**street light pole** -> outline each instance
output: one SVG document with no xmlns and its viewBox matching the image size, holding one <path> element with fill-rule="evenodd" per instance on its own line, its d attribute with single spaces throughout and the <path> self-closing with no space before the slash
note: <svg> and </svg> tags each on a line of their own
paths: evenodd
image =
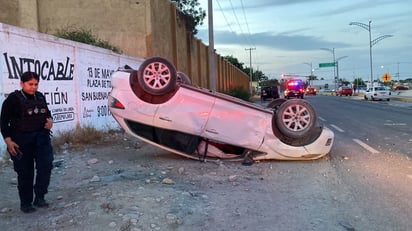
<svg viewBox="0 0 412 231">
<path fill-rule="evenodd" d="M 343 56 L 338 58 L 335 60 L 336 64 L 335 62 L 336 66 L 336 71 L 337 81 L 339 81 L 339 63 L 338 65 L 339 60 L 349 57 L 347 56 Z"/>
<path fill-rule="evenodd" d="M 332 53 L 333 55 L 334 71 L 334 79 L 335 91 L 336 89 L 336 67 L 335 52 L 335 48 L 330 49 L 328 48 L 319 48 L 322 50 L 328 51 Z"/>
<path fill-rule="evenodd" d="M 209 64 L 209 68 L 210 80 L 209 78 L 210 89 L 215 91 L 216 89 L 216 81 L 215 62 L 214 42 L 213 22 L 213 11 L 212 0 L 208 0 L 208 23 L 209 31 L 208 29 L 209 37 L 209 41 L 208 52 L 209 60 L 208 58 Z"/>
<path fill-rule="evenodd" d="M 307 65 L 310 66 L 311 70 L 310 68 L 310 75 L 308 79 L 309 81 L 309 85 L 311 85 L 311 80 L 313 77 L 313 73 L 314 71 L 313 66 L 311 61 L 311 63 L 305 62 L 306 63 L 302 63 Z"/>
<path fill-rule="evenodd" d="M 398 83 L 400 83 L 399 76 L 399 64 L 401 63 L 397 62 L 397 71 L 396 76 L 397 74 Z"/>
<path fill-rule="evenodd" d="M 368 31 L 369 33 L 369 37 L 370 63 L 370 73 L 371 87 L 373 87 L 373 73 L 372 54 L 372 49 L 373 45 L 386 38 L 394 36 L 392 35 L 384 35 L 372 40 L 371 35 L 371 21 L 370 19 L 368 24 L 367 24 L 359 22 L 352 22 L 348 24 L 351 25 L 355 25 L 360 27 Z"/>
</svg>

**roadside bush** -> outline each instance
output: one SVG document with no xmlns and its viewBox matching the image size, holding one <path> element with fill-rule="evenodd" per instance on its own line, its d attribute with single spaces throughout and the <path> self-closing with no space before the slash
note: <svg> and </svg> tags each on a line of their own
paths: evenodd
<svg viewBox="0 0 412 231">
<path fill-rule="evenodd" d="M 55 35 L 56 36 L 60 38 L 66 39 L 91 45 L 99 47 L 110 50 L 117 53 L 122 53 L 119 49 L 114 46 L 110 45 L 108 41 L 100 40 L 97 36 L 93 35 L 92 31 L 89 29 L 83 29 L 85 28 L 78 29 L 70 28 L 68 27 L 63 29 L 59 29 Z"/>
<path fill-rule="evenodd" d="M 231 89 L 228 91 L 224 93 L 234 97 L 247 101 L 250 101 L 250 97 L 251 97 L 249 92 L 244 90 L 242 87 L 238 87 Z"/>
</svg>

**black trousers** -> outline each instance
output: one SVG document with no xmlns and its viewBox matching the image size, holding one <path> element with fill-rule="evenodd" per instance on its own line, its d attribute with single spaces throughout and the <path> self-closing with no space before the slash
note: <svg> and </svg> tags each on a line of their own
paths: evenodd
<svg viewBox="0 0 412 231">
<path fill-rule="evenodd" d="M 49 131 L 43 129 L 42 131 L 18 134 L 11 139 L 18 144 L 23 155 L 21 159 L 17 159 L 15 156 L 11 156 L 13 161 L 14 169 L 18 176 L 18 189 L 21 205 L 22 206 L 32 205 L 33 199 L 33 191 L 36 197 L 43 198 L 48 191 L 48 187 L 50 182 L 51 171 L 53 166 L 53 151 Z M 35 176 L 35 182 L 34 183 L 34 175 Z"/>
</svg>

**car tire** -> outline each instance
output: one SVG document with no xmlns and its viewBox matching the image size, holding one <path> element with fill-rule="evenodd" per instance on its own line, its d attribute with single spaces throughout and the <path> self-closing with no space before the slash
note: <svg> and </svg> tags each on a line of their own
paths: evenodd
<svg viewBox="0 0 412 231">
<path fill-rule="evenodd" d="M 364 100 L 366 100 L 367 102 L 368 99 L 366 95 L 364 96 Z"/>
<path fill-rule="evenodd" d="M 277 99 L 275 99 L 266 106 L 266 108 L 270 108 L 271 109 L 275 112 L 277 112 L 279 108 L 281 105 L 282 104 L 287 101 L 287 99 L 279 98 Z"/>
<path fill-rule="evenodd" d="M 298 99 L 293 99 L 283 102 L 279 107 L 279 108 L 274 115 L 275 119 L 275 125 L 272 121 L 272 126 L 276 125 L 276 126 L 282 134 L 290 138 L 297 139 L 306 137 L 313 127 L 316 125 L 317 121 L 316 114 L 314 109 L 307 101 Z"/>
<path fill-rule="evenodd" d="M 177 81 L 176 79 L 177 84 L 184 84 L 191 85 L 191 81 L 190 79 L 185 73 L 178 71 L 177 74 Z"/>
<path fill-rule="evenodd" d="M 177 75 L 176 70 L 172 63 L 165 59 L 161 57 L 153 57 L 145 60 L 140 66 L 138 72 L 138 82 L 142 89 L 149 94 L 157 96 L 166 94 L 174 90 L 176 83 L 177 79 Z"/>
</svg>

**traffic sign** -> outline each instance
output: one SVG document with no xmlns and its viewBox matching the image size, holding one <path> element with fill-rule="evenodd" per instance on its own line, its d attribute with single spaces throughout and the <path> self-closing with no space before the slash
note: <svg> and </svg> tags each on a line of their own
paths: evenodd
<svg viewBox="0 0 412 231">
<path fill-rule="evenodd" d="M 331 62 L 333 63 L 319 63 L 319 68 L 328 67 L 334 67 L 335 66 L 335 62 Z"/>
<path fill-rule="evenodd" d="M 381 79 L 385 82 L 387 82 L 391 80 L 391 75 L 388 73 L 384 73 L 381 78 L 383 78 Z"/>
</svg>

